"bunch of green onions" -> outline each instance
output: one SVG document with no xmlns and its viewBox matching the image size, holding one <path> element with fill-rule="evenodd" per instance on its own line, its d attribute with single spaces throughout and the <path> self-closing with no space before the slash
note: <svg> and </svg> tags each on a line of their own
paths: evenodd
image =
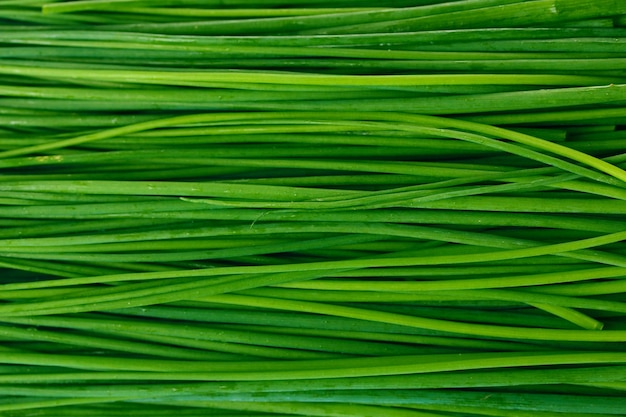
<svg viewBox="0 0 626 417">
<path fill-rule="evenodd" d="M 626 417 L 626 2 L 617 0 L 82 0 L 0 0 L 0 417 L 212 416 L 217 417 Z"/>
</svg>

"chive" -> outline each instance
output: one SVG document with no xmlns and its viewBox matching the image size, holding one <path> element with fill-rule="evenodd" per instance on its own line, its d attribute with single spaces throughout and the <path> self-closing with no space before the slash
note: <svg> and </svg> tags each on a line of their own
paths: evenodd
<svg viewBox="0 0 626 417">
<path fill-rule="evenodd" d="M 311 0 L 0 0 L 0 180 L 0 414 L 14 417 L 39 416 L 349 416 L 603 417 L 623 415 L 625 326 L 626 199 L 624 5 L 612 0 L 382 0 L 378 2 Z"/>
</svg>

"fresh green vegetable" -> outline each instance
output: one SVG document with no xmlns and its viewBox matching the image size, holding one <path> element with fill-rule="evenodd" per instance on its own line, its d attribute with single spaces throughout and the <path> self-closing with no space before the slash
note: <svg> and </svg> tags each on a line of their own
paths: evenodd
<svg viewBox="0 0 626 417">
<path fill-rule="evenodd" d="M 626 417 L 626 117 L 626 2 L 614 0 L 333 0 L 0 0 L 0 417 L 220 416 L 413 417 Z"/>
</svg>

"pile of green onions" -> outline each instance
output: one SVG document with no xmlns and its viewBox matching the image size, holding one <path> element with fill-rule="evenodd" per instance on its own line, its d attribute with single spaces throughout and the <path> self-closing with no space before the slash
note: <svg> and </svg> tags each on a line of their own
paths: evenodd
<svg viewBox="0 0 626 417">
<path fill-rule="evenodd" d="M 626 416 L 626 1 L 619 0 L 115 0 L 0 0 L 0 417 L 201 417 L 611 417 Z"/>
</svg>

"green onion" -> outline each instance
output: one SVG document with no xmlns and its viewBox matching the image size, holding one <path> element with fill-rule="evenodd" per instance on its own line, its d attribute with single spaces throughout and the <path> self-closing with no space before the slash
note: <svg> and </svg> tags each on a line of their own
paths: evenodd
<svg viewBox="0 0 626 417">
<path fill-rule="evenodd" d="M 626 140 L 626 4 L 615 0 L 333 0 L 0 0 L 0 305 L 0 415 L 10 417 L 104 416 L 337 417 L 593 417 L 626 416 Z"/>
</svg>

